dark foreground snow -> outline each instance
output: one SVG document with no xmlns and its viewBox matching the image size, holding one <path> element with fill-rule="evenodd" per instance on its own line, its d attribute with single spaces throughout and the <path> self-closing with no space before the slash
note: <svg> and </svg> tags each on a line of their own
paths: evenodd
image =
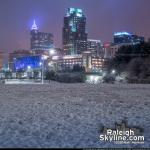
<svg viewBox="0 0 150 150">
<path fill-rule="evenodd" d="M 0 84 L 0 147 L 62 147 L 82 147 L 86 148 L 113 147 L 150 147 L 150 85 L 144 85 L 116 84 L 115 85 L 107 84 L 92 85 L 86 84 L 67 84 L 51 83 L 48 85 L 6 85 Z M 144 128 L 145 140 L 145 145 L 115 145 L 108 143 L 100 142 L 99 137 L 102 126 L 110 127 L 114 127 L 115 122 L 120 123 L 125 117 L 128 122 L 128 124 L 133 126 L 135 125 Z"/>
</svg>

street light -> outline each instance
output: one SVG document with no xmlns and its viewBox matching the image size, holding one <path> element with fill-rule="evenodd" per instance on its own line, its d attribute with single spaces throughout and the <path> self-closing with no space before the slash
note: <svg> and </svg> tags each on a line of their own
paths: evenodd
<svg viewBox="0 0 150 150">
<path fill-rule="evenodd" d="M 50 53 L 51 56 L 57 53 L 56 52 L 54 49 L 50 49 L 49 53 Z"/>
<path fill-rule="evenodd" d="M 31 66 L 26 67 L 28 68 L 29 71 L 31 68 Z"/>
<path fill-rule="evenodd" d="M 42 55 L 42 62 L 40 62 L 40 67 L 42 64 L 42 84 L 44 84 L 44 62 L 47 58 L 48 60 L 48 56 L 44 55 Z"/>
<path fill-rule="evenodd" d="M 29 80 L 31 76 L 30 70 L 31 72 L 31 66 L 27 66 L 27 72 Z"/>
<path fill-rule="evenodd" d="M 40 62 L 39 65 L 42 66 L 42 62 Z"/>
<path fill-rule="evenodd" d="M 112 74 L 115 74 L 117 72 L 114 70 L 112 70 Z"/>
</svg>

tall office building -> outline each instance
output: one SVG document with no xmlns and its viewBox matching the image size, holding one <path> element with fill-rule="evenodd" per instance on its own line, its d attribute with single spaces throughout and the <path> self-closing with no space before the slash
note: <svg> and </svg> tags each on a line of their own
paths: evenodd
<svg viewBox="0 0 150 150">
<path fill-rule="evenodd" d="M 118 33 L 114 33 L 114 44 L 121 44 L 126 43 L 124 44 L 129 43 L 134 44 L 138 44 L 142 42 L 144 42 L 145 38 L 144 40 L 144 37 L 142 37 L 126 32 L 116 32 Z"/>
<path fill-rule="evenodd" d="M 100 40 L 88 39 L 87 42 L 87 50 L 91 52 L 93 56 L 99 56 L 103 57 L 104 55 L 103 47 L 101 41 Z"/>
<path fill-rule="evenodd" d="M 50 33 L 39 32 L 38 26 L 36 25 L 35 20 L 34 22 L 31 29 L 31 34 L 30 32 L 31 36 L 31 50 L 36 51 L 46 51 L 50 49 L 51 48 L 53 48 L 53 35 Z"/>
<path fill-rule="evenodd" d="M 63 35 L 63 46 L 64 54 L 68 55 L 81 54 L 82 52 L 87 50 L 87 41 L 86 24 L 86 18 L 81 9 L 69 8 L 67 12 L 65 17 L 64 18 Z"/>
</svg>

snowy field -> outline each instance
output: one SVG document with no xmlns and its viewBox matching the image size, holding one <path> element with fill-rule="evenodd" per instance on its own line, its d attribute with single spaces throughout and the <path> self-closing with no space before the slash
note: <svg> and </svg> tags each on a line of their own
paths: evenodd
<svg viewBox="0 0 150 150">
<path fill-rule="evenodd" d="M 91 148 L 103 148 L 108 147 L 112 148 L 123 147 L 150 147 L 150 85 L 113 84 L 101 84 L 97 85 L 83 84 L 62 84 L 53 82 L 48 85 L 8 85 L 0 84 L 0 147 L 37 147 L 62 148 L 66 147 L 71 148 L 78 147 Z M 125 118 L 128 120 L 128 124 L 132 126 L 136 125 L 144 129 L 145 140 L 145 144 L 133 145 L 115 145 L 108 143 L 100 142 L 99 137 L 102 126 L 110 127 L 110 128 L 114 127 L 116 121 L 119 123 Z"/>
</svg>

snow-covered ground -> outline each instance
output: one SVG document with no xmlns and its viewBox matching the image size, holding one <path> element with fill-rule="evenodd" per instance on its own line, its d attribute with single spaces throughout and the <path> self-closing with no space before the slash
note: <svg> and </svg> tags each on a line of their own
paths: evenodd
<svg viewBox="0 0 150 150">
<path fill-rule="evenodd" d="M 0 84 L 0 147 L 50 147 L 61 148 L 68 147 L 75 148 L 82 147 L 86 148 L 123 147 L 150 147 L 150 85 L 117 84 L 100 84 L 96 85 L 84 84 L 63 84 L 52 82 L 48 85 L 8 85 Z M 119 123 L 126 118 L 128 120 L 128 124 L 132 126 L 136 125 L 144 129 L 145 139 L 145 145 L 114 145 L 110 143 L 104 143 L 99 140 L 100 131 L 103 125 L 104 126 L 112 128 L 117 121 Z"/>
</svg>

